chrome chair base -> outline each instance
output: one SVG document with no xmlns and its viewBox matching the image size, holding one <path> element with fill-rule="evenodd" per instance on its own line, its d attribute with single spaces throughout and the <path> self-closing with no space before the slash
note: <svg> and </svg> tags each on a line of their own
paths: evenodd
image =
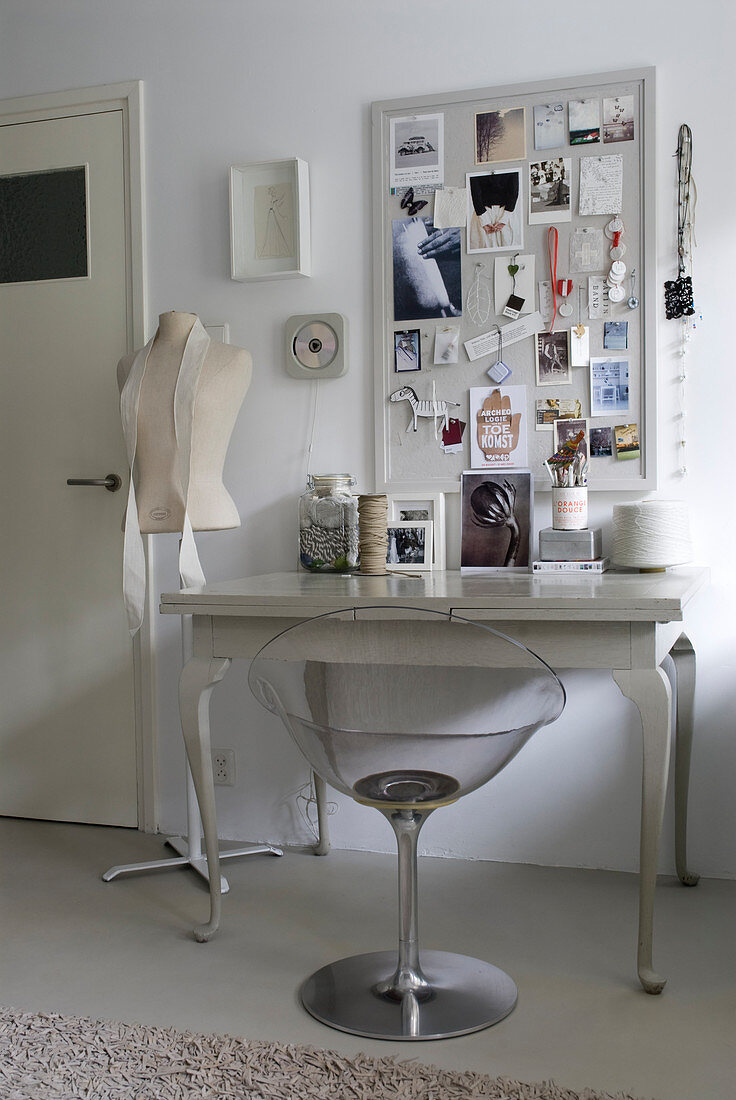
<svg viewBox="0 0 736 1100">
<path fill-rule="evenodd" d="M 483 1029 L 500 1021 L 512 1011 L 517 1001 L 517 986 L 506 973 L 489 963 L 459 954 L 439 951 L 422 951 L 420 968 L 432 987 L 429 996 L 406 993 L 399 999 L 376 992 L 376 987 L 387 985 L 396 968 L 397 958 L 396 952 L 382 951 L 349 957 L 327 965 L 310 976 L 301 987 L 301 1002 L 313 1017 L 330 1027 L 364 1037 L 391 1040 L 431 1040 L 459 1036 Z"/>
</svg>

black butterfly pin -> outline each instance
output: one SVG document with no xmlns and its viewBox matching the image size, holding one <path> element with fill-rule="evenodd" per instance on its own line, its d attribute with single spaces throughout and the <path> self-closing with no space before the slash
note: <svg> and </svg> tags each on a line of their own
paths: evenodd
<svg viewBox="0 0 736 1100">
<path fill-rule="evenodd" d="M 408 217 L 413 217 L 428 204 L 426 200 L 415 200 L 413 187 L 409 187 L 401 199 L 401 208 L 406 209 Z"/>
</svg>

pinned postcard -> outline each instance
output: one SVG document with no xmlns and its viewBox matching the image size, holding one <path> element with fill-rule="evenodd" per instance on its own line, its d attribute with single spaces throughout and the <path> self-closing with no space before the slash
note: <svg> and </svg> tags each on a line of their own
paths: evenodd
<svg viewBox="0 0 736 1100">
<path fill-rule="evenodd" d="M 617 214 L 621 212 L 623 184 L 623 158 L 621 154 L 581 157 L 580 162 L 579 216 L 590 216 L 604 214 Z"/>
<path fill-rule="evenodd" d="M 504 347 L 534 335 L 543 330 L 544 324 L 538 311 L 525 317 L 507 324 L 501 327 L 501 337 Z M 487 355 L 496 354 L 499 338 L 497 331 L 490 331 L 463 343 L 469 359 L 473 361 Z"/>
<path fill-rule="evenodd" d="M 467 217 L 467 189 L 459 187 L 449 187 L 435 191 L 434 204 L 434 215 L 433 219 L 435 228 L 448 228 L 465 226 Z"/>
<path fill-rule="evenodd" d="M 571 221 L 570 196 L 570 188 L 572 169 L 572 161 L 568 158 L 560 157 L 553 159 L 529 163 L 529 224 L 538 224 Z"/>
<path fill-rule="evenodd" d="M 615 426 L 613 430 L 616 450 L 616 455 L 617 459 L 635 459 L 640 457 L 640 443 L 637 423 L 625 425 Z"/>
<path fill-rule="evenodd" d="M 526 157 L 526 140 L 525 107 L 476 112 L 475 117 L 475 164 L 482 164 L 522 160 Z"/>
<path fill-rule="evenodd" d="M 544 399 L 537 399 L 536 406 L 535 431 L 552 431 L 556 420 L 570 418 L 579 419 L 582 415 L 582 408 L 581 401 L 576 398 L 565 398 L 552 397 Z"/>
<path fill-rule="evenodd" d="M 513 306 L 515 317 L 534 312 L 535 256 L 531 254 L 519 254 L 507 257 L 496 257 L 494 264 L 494 293 L 496 314 L 510 315 L 504 312 L 513 297 L 518 301 Z"/>
<path fill-rule="evenodd" d="M 589 343 L 590 331 L 588 327 L 579 324 L 571 328 L 570 333 L 570 359 L 572 367 L 588 365 L 590 358 Z"/>
<path fill-rule="evenodd" d="M 589 277 L 588 282 L 588 315 L 590 319 L 600 319 L 610 315 L 610 303 L 608 295 L 608 289 L 604 277 Z"/>
<path fill-rule="evenodd" d="M 607 350 L 626 350 L 628 346 L 628 322 L 624 321 L 611 321 L 604 323 L 603 346 Z"/>
<path fill-rule="evenodd" d="M 580 145 L 600 142 L 600 103 L 598 99 L 593 100 L 573 101 L 568 102 L 569 136 L 571 145 Z"/>
<path fill-rule="evenodd" d="M 447 427 L 442 429 L 442 441 L 441 448 L 447 454 L 461 453 L 463 450 L 463 436 L 467 423 L 455 418 L 450 418 Z"/>
<path fill-rule="evenodd" d="M 600 271 L 606 267 L 605 252 L 606 242 L 603 229 L 590 226 L 576 227 L 570 234 L 570 262 L 569 269 L 571 273 L 576 273 Z"/>
<path fill-rule="evenodd" d="M 444 179 L 444 114 L 433 114 L 390 118 L 390 188 L 395 189 L 415 184 L 441 186 Z"/>
<path fill-rule="evenodd" d="M 569 333 L 565 330 L 552 333 L 548 332 L 539 333 L 536 338 L 536 377 L 538 386 L 571 384 L 572 380 L 569 350 Z"/>
<path fill-rule="evenodd" d="M 506 386 L 508 387 L 470 388 L 471 456 L 471 466 L 475 469 L 525 466 L 527 461 L 526 392 L 526 386 Z"/>
<path fill-rule="evenodd" d="M 633 95 L 603 99 L 603 143 L 609 143 L 633 140 L 635 135 L 634 128 L 634 99 Z"/>
<path fill-rule="evenodd" d="M 613 431 L 611 427 L 594 427 L 590 429 L 590 453 L 591 457 L 611 457 L 613 453 Z"/>
<path fill-rule="evenodd" d="M 466 174 L 468 196 L 467 219 L 467 252 L 471 253 L 492 250 L 520 249 L 523 245 L 522 185 L 520 168 L 504 168 L 486 172 Z"/>
<path fill-rule="evenodd" d="M 593 357 L 590 361 L 591 416 L 603 416 L 615 413 L 629 411 L 629 360 L 610 357 Z"/>
<path fill-rule="evenodd" d="M 589 424 L 586 418 L 566 418 L 556 420 L 553 426 L 554 436 L 554 451 L 556 452 L 567 442 L 573 440 L 582 432 L 584 433 L 577 445 L 577 450 L 582 453 L 584 458 L 589 458 Z"/>
<path fill-rule="evenodd" d="M 455 326 L 442 329 L 437 329 L 435 334 L 434 355 L 434 362 L 437 366 L 457 363 L 459 354 L 459 338 L 460 330 Z"/>
<path fill-rule="evenodd" d="M 394 331 L 394 369 L 396 373 L 407 371 L 421 371 L 421 345 L 419 329 Z"/>
<path fill-rule="evenodd" d="M 565 134 L 564 103 L 559 103 L 534 106 L 534 139 L 535 149 L 542 150 L 557 148 L 566 145 Z"/>
<path fill-rule="evenodd" d="M 548 326 L 552 322 L 554 308 L 553 304 L 552 283 L 548 280 L 538 282 L 539 311 L 545 326 Z"/>
</svg>

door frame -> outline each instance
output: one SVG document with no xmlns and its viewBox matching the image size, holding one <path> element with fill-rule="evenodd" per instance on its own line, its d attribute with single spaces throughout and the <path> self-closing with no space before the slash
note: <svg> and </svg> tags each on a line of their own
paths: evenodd
<svg viewBox="0 0 736 1100">
<path fill-rule="evenodd" d="M 143 105 L 143 81 L 125 82 L 0 100 L 0 127 L 25 123 L 121 110 L 123 127 L 124 186 L 126 252 L 127 354 L 145 344 L 147 327 L 145 204 L 144 200 Z M 159 828 L 159 804 L 154 662 L 156 599 L 149 583 L 143 626 L 132 642 L 138 829 L 147 832 L 157 832 Z M 153 573 L 153 548 L 150 536 L 144 536 L 147 576 Z"/>
</svg>

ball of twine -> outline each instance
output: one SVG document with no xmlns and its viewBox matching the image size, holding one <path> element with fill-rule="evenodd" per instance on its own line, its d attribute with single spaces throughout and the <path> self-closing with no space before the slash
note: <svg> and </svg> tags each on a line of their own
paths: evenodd
<svg viewBox="0 0 736 1100">
<path fill-rule="evenodd" d="M 688 562 L 692 557 L 688 511 L 685 502 L 674 500 L 648 500 L 615 505 L 613 509 L 613 562 L 618 565 L 644 569 L 660 569 Z"/>
<path fill-rule="evenodd" d="M 361 573 L 373 575 L 385 575 L 388 546 L 387 521 L 388 502 L 385 494 L 358 496 L 359 543 L 360 565 Z"/>
</svg>

